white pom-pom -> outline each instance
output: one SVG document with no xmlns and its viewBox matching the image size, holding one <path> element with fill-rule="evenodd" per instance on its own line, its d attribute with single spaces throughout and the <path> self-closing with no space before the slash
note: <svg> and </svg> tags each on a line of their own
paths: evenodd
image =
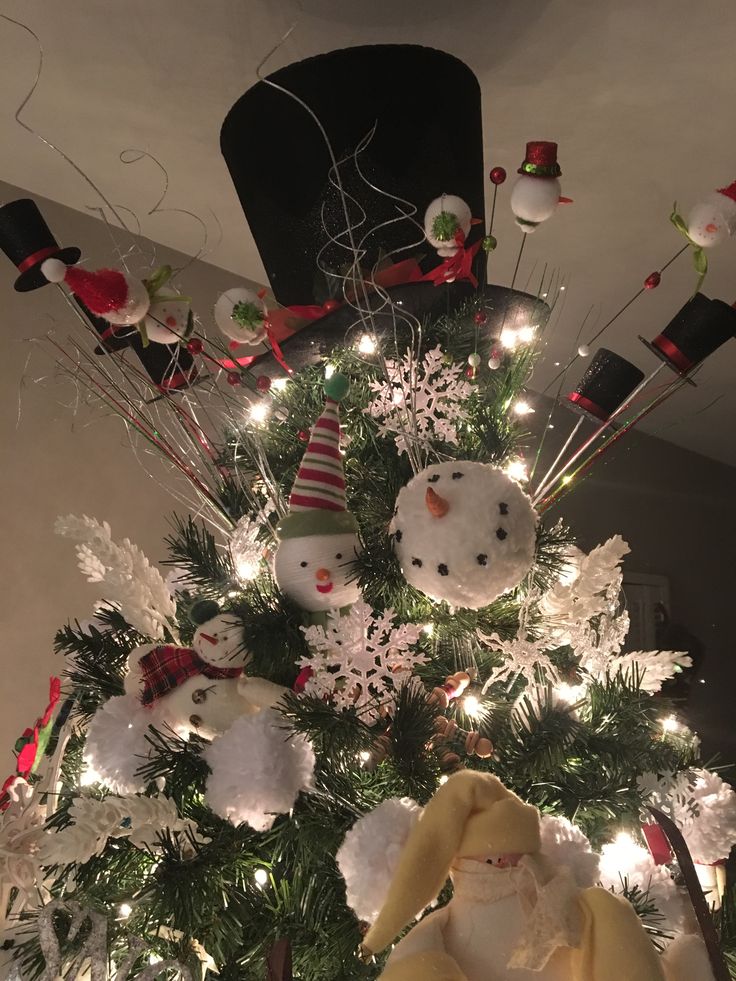
<svg viewBox="0 0 736 981">
<path fill-rule="evenodd" d="M 715 981 L 706 948 L 701 937 L 693 934 L 682 934 L 673 940 L 663 955 L 662 961 L 667 981 Z"/>
<path fill-rule="evenodd" d="M 144 708 L 137 699 L 129 695 L 112 697 L 97 710 L 89 726 L 84 752 L 84 759 L 89 770 L 97 774 L 99 781 L 115 793 L 121 794 L 143 792 L 146 783 L 137 775 L 137 771 L 151 754 L 152 747 L 146 738 L 149 726 L 156 724 L 157 716 L 153 710 Z"/>
<path fill-rule="evenodd" d="M 512 190 L 510 201 L 511 210 L 517 219 L 517 223 L 524 232 L 533 232 L 539 224 L 550 218 L 558 206 L 561 192 L 560 182 L 555 178 L 544 178 L 521 175 L 516 181 Z"/>
<path fill-rule="evenodd" d="M 590 347 L 582 343 L 578 348 L 578 355 L 582 358 L 586 358 L 590 356 Z"/>
<path fill-rule="evenodd" d="M 422 810 L 416 802 L 408 798 L 391 798 L 382 803 L 372 811 L 360 817 L 348 832 L 336 856 L 336 862 L 346 884 L 347 903 L 360 921 L 372 923 L 382 908 L 402 850 Z"/>
<path fill-rule="evenodd" d="M 46 279 L 51 283 L 59 283 L 63 282 L 66 274 L 67 268 L 66 264 L 60 260 L 55 258 L 48 258 L 41 265 L 41 272 Z"/>
<path fill-rule="evenodd" d="M 557 866 L 566 866 L 572 871 L 576 884 L 582 889 L 595 885 L 599 877 L 599 856 L 593 852 L 589 841 L 583 832 L 566 818 L 543 814 L 541 818 L 541 830 L 542 852 Z"/>
<path fill-rule="evenodd" d="M 222 737 L 215 739 L 203 754 L 212 771 L 207 783 L 205 800 L 215 813 L 235 824 L 248 823 L 254 830 L 263 831 L 271 828 L 276 815 L 289 812 L 299 793 L 310 788 L 316 758 L 311 745 L 303 736 L 285 730 L 283 717 L 275 711 L 266 710 L 253 716 L 240 717 Z"/>
</svg>

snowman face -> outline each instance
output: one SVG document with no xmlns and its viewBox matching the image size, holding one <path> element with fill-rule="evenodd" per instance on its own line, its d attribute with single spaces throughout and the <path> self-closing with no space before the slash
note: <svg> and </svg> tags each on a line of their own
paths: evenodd
<svg viewBox="0 0 736 981">
<path fill-rule="evenodd" d="M 313 535 L 285 539 L 279 544 L 275 558 L 275 576 L 280 589 L 306 611 L 313 612 L 339 608 L 356 602 L 360 594 L 356 581 L 347 582 L 352 578 L 352 565 L 360 547 L 357 535 L 350 533 L 329 535 Z"/>
<path fill-rule="evenodd" d="M 536 534 L 536 515 L 530 500 L 517 484 L 495 467 L 471 461 L 452 461 L 429 467 L 416 476 L 400 491 L 391 528 L 396 553 L 407 581 L 432 599 L 445 601 L 454 606 L 479 609 L 519 584 L 533 563 Z"/>
<path fill-rule="evenodd" d="M 714 246 L 724 241 L 729 234 L 729 228 L 725 217 L 721 210 L 713 203 L 709 202 L 697 205 L 692 209 L 688 217 L 688 234 L 695 244 L 706 248 Z"/>
<path fill-rule="evenodd" d="M 215 322 L 222 333 L 230 340 L 238 344 L 254 346 L 260 344 L 266 336 L 266 331 L 262 321 L 254 322 L 252 326 L 245 326 L 232 318 L 235 305 L 241 302 L 257 309 L 265 319 L 266 309 L 263 301 L 254 291 L 244 288 L 233 288 L 220 295 L 215 304 L 214 311 Z"/>
<path fill-rule="evenodd" d="M 201 659 L 210 664 L 224 668 L 235 668 L 245 666 L 250 656 L 245 646 L 242 623 L 230 615 L 222 614 L 213 618 L 197 628 L 193 639 L 192 646 Z"/>
<path fill-rule="evenodd" d="M 227 731 L 237 718 L 253 712 L 253 708 L 241 693 L 238 678 L 210 679 L 201 674 L 187 679 L 166 695 L 159 699 L 156 704 L 163 721 L 179 732 L 194 732 L 206 739 L 211 739 Z"/>
<path fill-rule="evenodd" d="M 511 209 L 514 215 L 524 221 L 537 224 L 549 219 L 558 206 L 561 190 L 560 182 L 555 178 L 541 178 L 521 175 L 517 180 L 512 191 L 510 202 Z"/>
<path fill-rule="evenodd" d="M 144 324 L 148 339 L 153 343 L 168 344 L 179 343 L 186 335 L 188 324 L 190 307 L 188 302 L 180 299 L 175 295 L 160 297 L 151 305 Z"/>
</svg>

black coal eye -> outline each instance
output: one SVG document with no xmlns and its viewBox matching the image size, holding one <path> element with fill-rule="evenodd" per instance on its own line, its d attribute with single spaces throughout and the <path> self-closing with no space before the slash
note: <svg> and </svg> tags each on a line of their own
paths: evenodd
<svg viewBox="0 0 736 981">
<path fill-rule="evenodd" d="M 508 504 L 503 502 L 499 503 L 499 511 L 501 515 L 507 515 L 508 513 Z"/>
<path fill-rule="evenodd" d="M 412 565 L 421 568 L 423 564 L 422 560 L 418 558 L 412 558 Z"/>
<path fill-rule="evenodd" d="M 507 538 L 507 533 L 504 529 L 499 527 L 496 531 L 496 535 L 498 539 L 502 541 Z"/>
<path fill-rule="evenodd" d="M 482 553 L 476 556 L 476 558 L 479 565 L 483 566 L 487 565 L 487 555 Z"/>
<path fill-rule="evenodd" d="M 204 689 L 198 689 L 193 692 L 192 697 L 192 701 L 196 704 L 200 704 L 205 702 L 207 698 L 207 691 Z"/>
<path fill-rule="evenodd" d="M 448 576 L 449 572 L 447 565 L 443 563 L 438 565 L 437 569 L 438 573 L 442 576 Z"/>
<path fill-rule="evenodd" d="M 461 479 L 464 475 L 462 472 L 453 472 L 452 475 L 452 479 L 455 480 Z"/>
<path fill-rule="evenodd" d="M 434 474 L 428 478 L 428 482 L 430 483 L 434 483 L 438 482 L 440 478 L 440 474 Z"/>
<path fill-rule="evenodd" d="M 335 557 L 335 558 L 339 560 L 342 559 L 342 553 L 337 553 Z"/>
<path fill-rule="evenodd" d="M 303 568 L 307 567 L 308 564 L 307 561 L 302 561 L 299 565 Z"/>
<path fill-rule="evenodd" d="M 397 529 L 394 534 L 395 540 L 399 543 L 402 539 L 403 535 L 401 530 Z"/>
</svg>

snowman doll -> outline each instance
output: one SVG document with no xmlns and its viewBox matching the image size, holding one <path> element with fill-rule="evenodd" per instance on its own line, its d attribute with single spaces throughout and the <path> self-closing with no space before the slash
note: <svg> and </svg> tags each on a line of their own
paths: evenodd
<svg viewBox="0 0 736 981">
<path fill-rule="evenodd" d="M 557 160 L 557 144 L 549 141 L 533 141 L 526 144 L 526 157 L 518 171 L 519 175 L 512 190 L 510 204 L 518 226 L 526 233 L 534 232 L 539 224 L 550 218 L 560 202 L 568 202 L 569 199 L 561 197 L 561 187 L 558 179 L 561 175 L 561 170 Z"/>
<path fill-rule="evenodd" d="M 357 520 L 346 508 L 345 481 L 340 444 L 339 402 L 347 393 L 350 384 L 343 375 L 335 374 L 325 382 L 326 401 L 322 413 L 314 426 L 290 495 L 289 511 L 276 528 L 279 543 L 274 560 L 275 577 L 280 590 L 309 614 L 321 615 L 326 611 L 351 606 L 361 595 L 352 574 L 352 565 L 360 548 Z"/>
<path fill-rule="evenodd" d="M 410 832 L 380 911 L 367 932 L 360 949 L 366 961 L 385 947 L 436 898 L 449 875 L 453 884 L 453 898 L 440 909 L 422 918 L 394 948 L 380 977 L 387 981 L 534 981 L 663 981 L 664 974 L 657 954 L 631 904 L 600 887 L 580 888 L 570 868 L 557 864 L 542 852 L 539 811 L 513 794 L 494 775 L 466 770 L 452 775 L 436 793 Z"/>
<path fill-rule="evenodd" d="M 697 246 L 707 248 L 717 245 L 736 232 L 736 180 L 727 187 L 715 191 L 701 203 L 695 205 L 688 215 L 687 230 L 690 240 Z"/>
<path fill-rule="evenodd" d="M 172 290 L 168 289 L 158 292 L 153 298 L 148 313 L 143 321 L 143 326 L 147 339 L 154 343 L 171 345 L 187 339 L 193 326 L 189 300 L 181 296 Z"/>
<path fill-rule="evenodd" d="M 406 580 L 430 598 L 464 608 L 479 609 L 518 584 L 530 569 L 534 559 L 537 516 L 529 498 L 514 481 L 496 467 L 473 461 L 452 461 L 426 467 L 399 492 L 395 513 L 390 528 L 396 553 Z"/>
<path fill-rule="evenodd" d="M 219 295 L 214 307 L 214 319 L 220 331 L 233 345 L 255 346 L 263 342 L 267 335 L 266 326 L 266 309 L 262 294 L 246 288 L 235 287 Z"/>
<path fill-rule="evenodd" d="M 424 222 L 425 236 L 441 257 L 450 257 L 456 254 L 460 247 L 458 239 L 464 240 L 470 230 L 472 222 L 472 214 L 469 206 L 463 199 L 455 195 L 443 194 L 430 203 L 425 213 Z"/>
</svg>

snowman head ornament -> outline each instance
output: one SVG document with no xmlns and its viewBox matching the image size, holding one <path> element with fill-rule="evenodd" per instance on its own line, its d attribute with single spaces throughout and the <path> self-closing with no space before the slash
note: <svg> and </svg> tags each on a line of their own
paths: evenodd
<svg viewBox="0 0 736 981">
<path fill-rule="evenodd" d="M 400 491 L 391 528 L 395 551 L 407 581 L 432 599 L 445 601 L 454 606 L 475 609 L 486 606 L 503 593 L 515 587 L 529 571 L 534 559 L 537 516 L 529 498 L 513 480 L 496 467 L 473 461 L 452 461 L 426 467 Z"/>
<path fill-rule="evenodd" d="M 359 598 L 359 589 L 354 579 L 352 566 L 360 547 L 357 521 L 346 508 L 345 481 L 340 444 L 339 401 L 347 394 L 349 383 L 343 375 L 335 374 L 325 382 L 326 401 L 323 411 L 314 426 L 290 496 L 290 510 L 276 528 L 279 541 L 274 564 L 275 577 L 281 591 L 307 612 L 319 612 L 348 606 Z"/>
</svg>

